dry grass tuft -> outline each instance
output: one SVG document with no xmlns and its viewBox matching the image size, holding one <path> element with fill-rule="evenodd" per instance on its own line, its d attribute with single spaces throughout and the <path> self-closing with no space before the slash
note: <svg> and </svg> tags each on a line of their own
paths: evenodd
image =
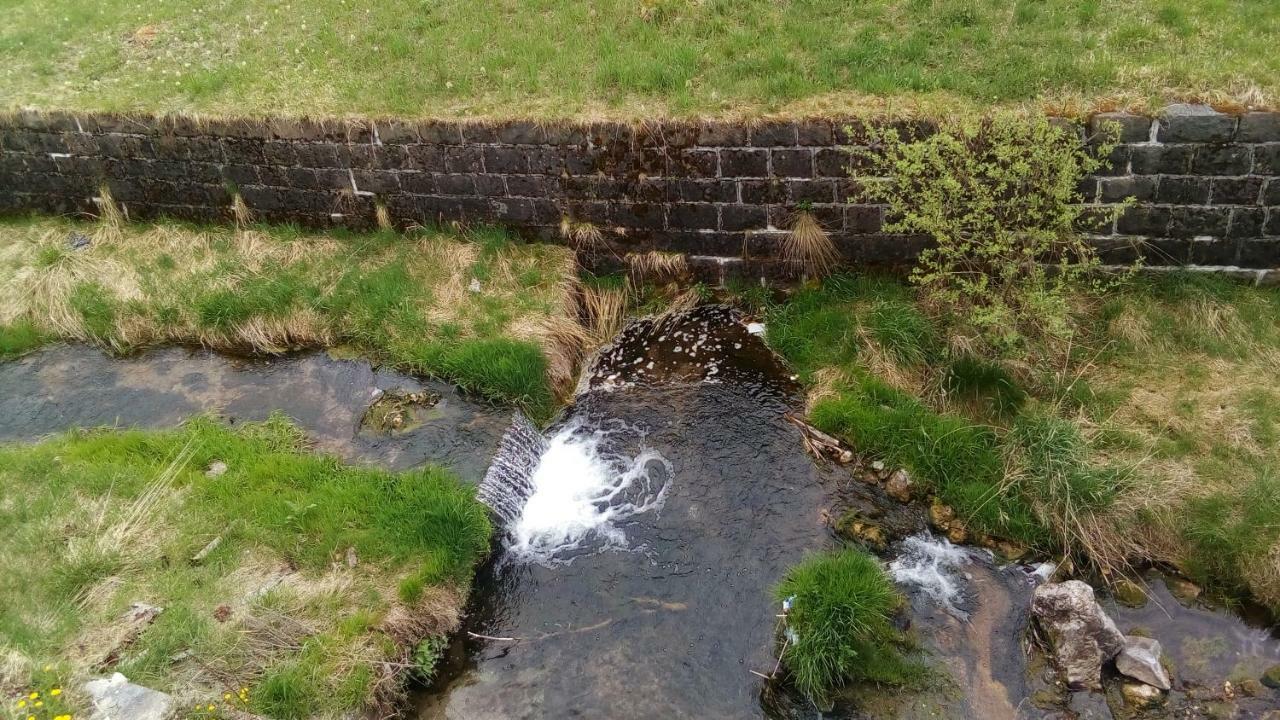
<svg viewBox="0 0 1280 720">
<path fill-rule="evenodd" d="M 608 342 L 620 332 L 625 321 L 631 293 L 626 289 L 610 289 L 584 286 L 581 298 L 583 325 L 592 343 L 599 345 Z"/>
<path fill-rule="evenodd" d="M 782 258 L 810 277 L 822 277 L 830 273 L 839 263 L 839 254 L 828 234 L 812 213 L 806 210 L 800 210 L 794 216 L 791 229 L 783 241 L 781 250 Z"/>
<path fill-rule="evenodd" d="M 234 192 L 232 200 L 232 211 L 233 219 L 237 227 L 244 230 L 254 223 L 254 217 L 252 212 L 245 202 L 240 192 Z"/>
<path fill-rule="evenodd" d="M 603 233 L 595 224 L 584 221 L 576 221 L 567 216 L 561 218 L 560 233 L 568 245 L 580 253 L 591 254 L 600 254 L 609 249 Z"/>
<path fill-rule="evenodd" d="M 683 254 L 655 251 L 642 253 L 630 253 L 625 256 L 629 279 L 634 286 L 641 286 L 647 283 L 662 284 L 681 281 L 688 278 L 688 268 L 686 258 Z"/>
<path fill-rule="evenodd" d="M 375 219 L 377 227 L 382 230 L 392 230 L 394 226 L 389 210 L 384 202 L 380 200 L 375 203 Z"/>
</svg>

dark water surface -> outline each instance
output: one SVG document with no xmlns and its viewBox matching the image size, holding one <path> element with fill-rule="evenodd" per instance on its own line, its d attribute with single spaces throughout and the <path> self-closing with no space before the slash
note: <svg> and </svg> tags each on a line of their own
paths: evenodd
<svg viewBox="0 0 1280 720">
<path fill-rule="evenodd" d="M 171 427 L 196 414 L 214 412 L 234 422 L 261 420 L 278 410 L 293 419 L 321 449 L 349 459 L 399 470 L 431 461 L 452 467 L 471 482 L 479 481 L 509 420 L 509 413 L 465 399 L 451 386 L 376 368 L 366 361 L 334 359 L 318 351 L 267 359 L 234 357 L 201 350 L 174 347 L 152 350 L 116 359 L 90 347 L 59 344 L 0 365 L 0 440 L 31 440 L 74 427 Z M 421 412 L 420 423 L 405 431 L 392 434 L 361 427 L 361 420 L 372 401 L 387 391 L 417 392 L 425 390 L 440 396 L 439 402 Z"/>
</svg>

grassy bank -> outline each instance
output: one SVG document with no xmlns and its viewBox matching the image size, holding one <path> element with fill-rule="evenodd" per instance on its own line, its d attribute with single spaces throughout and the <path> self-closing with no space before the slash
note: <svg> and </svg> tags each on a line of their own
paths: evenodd
<svg viewBox="0 0 1280 720">
<path fill-rule="evenodd" d="M 573 260 L 570 251 L 554 246 L 517 244 L 500 231 L 476 231 L 464 237 L 437 232 L 353 234 L 314 234 L 283 226 L 240 230 L 165 223 L 150 226 L 73 223 L 52 218 L 0 221 L 0 357 L 17 354 L 54 338 L 86 341 L 120 352 L 163 342 L 199 343 L 215 348 L 277 352 L 299 347 L 349 344 L 374 358 L 408 370 L 439 376 L 493 400 L 521 405 L 535 415 L 545 416 L 554 405 L 555 388 L 567 382 L 573 369 L 557 344 L 572 304 Z"/>
<path fill-rule="evenodd" d="M 1280 8 L 1252 0 L 1162 0 L 1151 5 L 1109 0 L 1070 1 L 906 0 L 771 2 L 764 0 L 603 0 L 585 4 L 562 0 L 404 4 L 222 0 L 131 4 L 122 0 L 8 0 L 0 33 L 0 106 L 112 110 L 183 111 L 237 115 L 246 113 L 536 116 L 617 115 L 643 119 L 657 114 L 734 113 L 924 107 L 942 110 L 1044 100 L 1075 107 L 1158 103 L 1170 97 L 1278 101 Z"/>
<path fill-rule="evenodd" d="M 1228 592 L 1248 592 L 1280 609 L 1280 502 L 1280 392 L 1274 388 L 1274 369 L 1280 366 L 1280 290 L 1251 288 L 1200 275 L 1135 280 L 1075 309 L 1076 336 L 1067 348 L 1013 359 L 984 359 L 968 352 L 976 345 L 943 316 L 920 305 L 914 290 L 891 280 L 842 276 L 801 292 L 768 310 L 768 341 L 791 361 L 810 385 L 810 414 L 816 425 L 847 438 L 854 446 L 905 467 L 943 502 L 954 507 L 973 530 L 1015 540 L 1044 551 L 1072 551 L 1114 572 L 1147 560 L 1171 563 L 1202 582 Z"/>
<path fill-rule="evenodd" d="M 211 419 L 195 419 L 179 430 L 154 432 L 77 431 L 36 445 L 0 447 L 0 521 L 6 529 L 0 543 L 0 694 L 43 692 L 65 686 L 57 701 L 72 710 L 85 706 L 76 689 L 86 677 L 116 670 L 138 683 L 176 694 L 186 708 L 198 703 L 203 717 L 223 717 L 215 708 L 246 708 L 273 718 L 338 717 L 367 706 L 384 707 L 397 697 L 420 643 L 455 629 L 474 565 L 487 550 L 490 530 L 486 512 L 469 489 L 443 470 L 428 468 L 397 474 L 345 466 L 335 459 L 305 453 L 301 433 L 282 418 L 230 429 Z M 155 618 L 127 619 L 135 602 L 164 608 Z"/>
</svg>

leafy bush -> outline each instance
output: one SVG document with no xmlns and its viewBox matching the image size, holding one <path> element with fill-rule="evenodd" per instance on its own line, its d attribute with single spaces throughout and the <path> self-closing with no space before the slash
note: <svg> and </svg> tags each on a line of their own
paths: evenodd
<svg viewBox="0 0 1280 720">
<path fill-rule="evenodd" d="M 820 703 L 827 699 L 831 691 L 848 682 L 861 680 L 897 684 L 910 680 L 917 669 L 900 654 L 906 639 L 892 624 L 893 614 L 904 602 L 877 558 L 861 550 L 844 549 L 809 557 L 791 569 L 774 591 L 778 600 L 791 606 L 786 615 L 786 632 L 782 659 L 798 689 Z"/>
<path fill-rule="evenodd" d="M 903 140 L 895 127 L 872 130 L 873 152 L 865 153 L 875 176 L 893 179 L 865 184 L 867 198 L 887 203 L 893 220 L 887 231 L 930 235 L 937 243 L 923 252 L 911 277 L 941 306 L 954 311 L 1001 351 L 1017 348 L 1026 336 L 1064 337 L 1071 333 L 1066 289 L 1077 285 L 1098 262 L 1094 251 L 1077 230 L 1085 211 L 1076 187 L 1083 176 L 1099 168 L 1115 143 L 1104 138 L 1089 147 L 1045 119 L 1004 114 L 982 121 L 961 120 L 922 140 Z"/>
</svg>

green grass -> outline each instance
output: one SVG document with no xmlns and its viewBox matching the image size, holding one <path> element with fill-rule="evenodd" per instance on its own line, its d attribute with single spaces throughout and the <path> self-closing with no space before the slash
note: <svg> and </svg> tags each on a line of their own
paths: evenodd
<svg viewBox="0 0 1280 720">
<path fill-rule="evenodd" d="M 767 339 L 816 390 L 810 418 L 818 427 L 846 438 L 855 448 L 907 468 L 924 488 L 955 509 L 971 530 L 1011 539 L 1047 552 L 1070 552 L 1114 570 L 1154 560 L 1173 564 L 1216 591 L 1247 594 L 1280 609 L 1280 573 L 1274 569 L 1274 548 L 1280 545 L 1280 520 L 1274 500 L 1280 469 L 1280 396 L 1273 383 L 1280 352 L 1280 289 L 1251 287 L 1206 275 L 1138 276 L 1075 309 L 1076 340 L 1065 357 L 1032 346 L 1026 362 L 974 356 L 942 317 L 922 312 L 910 287 L 884 279 L 836 276 L 767 307 Z"/>
<path fill-rule="evenodd" d="M 32 322 L 25 320 L 19 320 L 11 324 L 0 324 L 0 360 L 7 359 L 21 355 L 34 349 L 45 343 L 45 338 Z"/>
<path fill-rule="evenodd" d="M 904 601 L 878 559 L 866 552 L 852 548 L 811 556 L 789 570 L 773 593 L 778 601 L 791 603 L 784 623 L 795 639 L 785 639 L 782 659 L 796 687 L 819 703 L 825 701 L 832 691 L 850 682 L 865 681 L 889 684 L 903 684 L 915 678 L 920 670 L 904 658 L 902 652 L 907 646 L 906 637 L 893 626 L 893 617 Z"/>
<path fill-rule="evenodd" d="M 62 253 L 67 232 L 96 229 L 59 220 L 16 219 L 0 223 L 0 357 L 14 356 L 52 339 L 77 339 L 122 352 L 160 342 L 191 342 L 221 348 L 279 352 L 293 348 L 350 344 L 377 361 L 449 380 L 486 399 L 520 406 L 536 418 L 546 418 L 555 406 L 555 394 L 568 378 L 551 376 L 549 321 L 565 319 L 573 262 L 570 251 L 556 246 L 517 244 L 504 232 L 486 228 L 467 236 L 438 233 L 309 234 L 290 227 L 263 227 L 244 232 L 171 223 L 120 228 L 119 239 L 99 228 L 89 249 Z"/>
<path fill-rule="evenodd" d="M 120 0 L 6 0 L 0 40 L 0 106 L 242 113 L 551 116 L 606 112 L 647 118 L 656 113 L 757 112 L 790 108 L 867 109 L 870 95 L 898 108 L 916 100 L 952 108 L 1053 98 L 1122 96 L 1138 102 L 1257 86 L 1275 101 L 1280 75 L 1280 9 L 1257 0 L 1200 0 L 1141 5 L 1117 0 L 1019 0 L 899 0 L 772 2 L 765 0 L 607 0 L 586 4 L 559 0 L 390 4 L 229 0 L 131 3 Z"/>
<path fill-rule="evenodd" d="M 6 489 L 0 519 L 7 531 L 0 541 L 0 643 L 11 655 L 0 680 L 8 687 L 42 682 L 36 669 L 54 663 L 68 685 L 92 672 L 95 654 L 111 648 L 108 630 L 131 602 L 143 601 L 165 609 L 111 665 L 138 683 L 221 704 L 224 688 L 248 687 L 252 708 L 276 718 L 307 718 L 320 709 L 331 712 L 359 708 L 369 701 L 379 661 L 403 662 L 415 647 L 398 648 L 386 624 L 395 605 L 448 624 L 469 583 L 474 564 L 487 553 L 490 529 L 487 513 L 468 488 L 446 471 L 432 466 L 399 474 L 345 465 L 333 458 L 306 453 L 301 431 L 279 417 L 233 429 L 201 417 L 174 431 L 77 431 L 31 446 L 0 446 L 0 482 Z M 433 569 L 408 605 L 394 593 L 399 578 L 419 573 L 425 557 Z M 429 587 L 450 593 L 428 605 L 418 603 Z M 221 541 L 200 563 L 189 560 L 216 537 Z M 226 473 L 210 477 L 204 470 L 216 461 L 226 463 Z M 212 685 L 203 668 L 213 668 L 222 685 Z M 224 605 L 230 612 L 224 623 L 214 611 Z"/>
</svg>

